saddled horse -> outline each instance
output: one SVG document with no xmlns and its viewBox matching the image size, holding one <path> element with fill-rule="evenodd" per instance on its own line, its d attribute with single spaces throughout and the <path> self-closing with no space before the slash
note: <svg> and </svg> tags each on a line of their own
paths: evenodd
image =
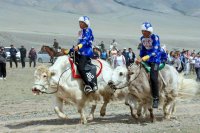
<svg viewBox="0 0 200 133">
<path fill-rule="evenodd" d="M 68 49 L 61 48 L 60 51 L 60 52 L 55 51 L 55 49 L 49 46 L 44 45 L 41 47 L 41 51 L 44 51 L 48 53 L 51 58 L 50 61 L 52 64 L 54 63 L 56 58 L 59 56 L 65 55 L 65 54 Z"/>
<path fill-rule="evenodd" d="M 125 104 L 129 106 L 130 108 L 132 117 L 137 119 L 142 114 L 142 110 L 146 113 L 147 110 L 149 110 L 150 114 L 151 121 L 153 122 L 155 119 L 153 112 L 152 103 L 151 87 L 151 83 L 149 81 L 149 76 L 147 72 L 144 67 L 140 64 L 139 66 L 135 64 L 134 64 L 129 68 L 129 72 L 127 68 L 123 67 L 117 67 L 113 72 L 112 80 L 110 83 L 110 85 L 114 86 L 119 89 L 128 86 L 129 88 L 129 92 L 127 96 L 126 97 Z M 159 91 L 160 107 L 163 107 L 164 116 L 166 119 L 170 119 L 175 110 L 175 105 L 177 98 L 178 97 L 182 94 L 192 96 L 196 93 L 198 86 L 198 85 L 195 80 L 189 79 L 185 79 L 183 76 L 179 75 L 175 68 L 172 66 L 166 65 L 165 68 L 160 71 L 158 81 L 159 79 Z"/>
</svg>

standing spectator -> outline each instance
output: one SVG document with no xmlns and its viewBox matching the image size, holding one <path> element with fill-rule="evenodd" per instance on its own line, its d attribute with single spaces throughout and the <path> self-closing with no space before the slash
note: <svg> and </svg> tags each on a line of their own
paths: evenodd
<svg viewBox="0 0 200 133">
<path fill-rule="evenodd" d="M 60 49 L 59 44 L 56 39 L 54 39 L 54 43 L 53 46 L 54 50 L 56 53 L 56 54 L 61 51 L 58 50 Z"/>
<path fill-rule="evenodd" d="M 200 81 L 200 54 L 197 54 L 197 56 L 195 60 L 195 69 L 197 77 L 197 79 L 196 79 L 199 83 Z"/>
<path fill-rule="evenodd" d="M 132 50 L 132 48 L 129 48 L 128 52 L 129 50 L 128 55 L 129 53 L 129 65 L 134 63 L 135 59 L 135 54 Z"/>
<path fill-rule="evenodd" d="M 117 54 L 114 58 L 113 65 L 112 64 L 113 68 L 116 68 L 118 66 L 124 66 L 125 67 L 126 66 L 126 62 L 125 58 L 122 54 L 120 50 L 116 52 L 118 53 Z"/>
<path fill-rule="evenodd" d="M 16 48 L 14 48 L 14 45 L 10 45 L 11 47 L 9 51 L 10 53 L 10 68 L 12 68 L 12 61 L 14 61 L 17 69 L 18 65 L 16 56 L 17 52 Z"/>
<path fill-rule="evenodd" d="M 190 69 L 189 56 L 190 58 L 189 51 L 187 49 L 184 53 L 184 55 L 183 55 L 185 59 L 185 62 L 184 67 L 185 65 L 184 70 L 184 75 L 188 75 L 190 70 Z"/>
<path fill-rule="evenodd" d="M 96 59 L 100 58 L 99 57 L 99 53 L 97 48 L 93 48 L 93 57 L 91 58 Z"/>
<path fill-rule="evenodd" d="M 173 60 L 174 62 L 174 58 L 175 52 L 173 51 L 171 51 L 169 55 L 168 53 L 167 64 L 172 65 L 174 64 Z"/>
<path fill-rule="evenodd" d="M 173 66 L 180 74 L 181 70 L 181 61 L 177 53 L 176 55 L 175 53 L 173 61 L 174 63 L 173 62 Z"/>
<path fill-rule="evenodd" d="M 29 52 L 29 57 L 28 55 L 29 59 L 29 62 L 30 68 L 33 61 L 34 63 L 34 68 L 36 66 L 36 62 L 37 56 L 35 49 L 34 50 L 33 46 Z"/>
<path fill-rule="evenodd" d="M 97 46 L 100 46 L 101 53 L 102 52 L 105 50 L 105 46 L 103 41 L 101 41 L 101 43 Z"/>
<path fill-rule="evenodd" d="M 23 44 L 20 49 L 21 60 L 22 68 L 26 67 L 25 66 L 25 60 L 27 51 L 26 48 L 24 48 Z"/>
<path fill-rule="evenodd" d="M 107 60 L 108 55 L 107 54 L 106 50 L 104 49 L 101 53 L 101 59 L 106 60 Z"/>
<path fill-rule="evenodd" d="M 109 61 L 110 59 L 110 63 L 112 66 L 114 59 L 114 58 L 117 54 L 117 50 L 115 46 L 114 46 L 110 52 L 109 57 L 110 55 L 109 59 L 110 57 Z"/>
<path fill-rule="evenodd" d="M 110 50 L 111 50 L 115 47 L 117 50 L 117 43 L 115 39 L 113 39 L 113 41 L 110 45 Z"/>
<path fill-rule="evenodd" d="M 129 54 L 126 48 L 124 48 L 122 54 L 125 58 L 127 68 L 129 65 Z"/>
<path fill-rule="evenodd" d="M 5 81 L 6 79 L 6 53 L 3 48 L 4 47 L 0 47 L 0 80 L 4 79 Z"/>
<path fill-rule="evenodd" d="M 190 73 L 193 73 L 194 75 L 195 71 L 195 67 L 194 69 L 195 61 L 195 52 L 194 54 L 193 52 L 189 58 L 190 68 Z"/>
<path fill-rule="evenodd" d="M 196 54 L 195 50 L 196 49 L 192 50 L 191 54 Z"/>
</svg>

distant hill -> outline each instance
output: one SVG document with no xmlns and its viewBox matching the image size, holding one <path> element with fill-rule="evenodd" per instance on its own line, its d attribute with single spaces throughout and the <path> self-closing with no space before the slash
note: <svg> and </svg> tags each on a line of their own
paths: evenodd
<svg viewBox="0 0 200 133">
<path fill-rule="evenodd" d="M 200 17 L 200 0 L 113 0 L 116 2 L 125 6 L 127 6 L 133 8 L 145 10 L 156 12 L 167 13 L 179 13 L 185 15 Z"/>
<path fill-rule="evenodd" d="M 159 35 L 161 39 L 161 43 L 168 44 L 172 47 L 186 46 L 195 48 L 199 48 L 200 37 L 199 39 L 200 31 L 200 24 L 199 26 L 200 19 L 199 10 L 200 0 L 0 0 L 0 45 L 14 43 L 19 46 L 22 44 L 39 46 L 45 43 L 51 43 L 54 38 L 58 38 L 60 43 L 64 45 L 69 45 L 76 44 L 77 34 L 79 29 L 78 18 L 83 15 L 89 16 L 95 39 L 94 43 L 98 44 L 103 39 L 108 45 L 114 37 L 119 43 L 119 47 L 130 46 L 134 44 L 138 44 L 140 40 L 139 39 L 141 35 L 140 26 L 143 22 L 148 21 L 152 23 L 154 29 L 154 33 Z"/>
<path fill-rule="evenodd" d="M 14 5 L 25 6 L 33 7 L 42 10 L 47 10 L 65 12 L 78 14 L 83 12 L 88 13 L 94 13 L 99 14 L 103 13 L 118 12 L 118 4 L 132 8 L 150 11 L 155 12 L 165 13 L 174 14 L 180 14 L 192 16 L 200 17 L 200 0 L 1 0 L 1 2 L 9 3 Z"/>
</svg>

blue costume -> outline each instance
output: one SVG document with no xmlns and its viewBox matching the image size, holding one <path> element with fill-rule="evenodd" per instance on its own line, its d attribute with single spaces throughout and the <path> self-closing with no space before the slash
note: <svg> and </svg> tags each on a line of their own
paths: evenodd
<svg viewBox="0 0 200 133">
<path fill-rule="evenodd" d="M 147 55 L 150 57 L 148 61 L 147 59 L 147 63 L 153 63 L 160 64 L 161 62 L 161 54 L 159 36 L 152 34 L 151 35 L 149 38 L 144 38 L 144 36 L 141 37 L 142 47 L 140 51 L 140 57 L 143 57 Z"/>
<path fill-rule="evenodd" d="M 93 54 L 92 43 L 94 39 L 92 31 L 90 27 L 90 22 L 88 17 L 87 16 L 83 16 L 79 18 L 79 22 L 81 30 L 80 32 L 79 30 L 79 35 L 77 44 L 76 48 L 78 45 L 78 54 L 74 57 L 76 57 L 76 60 L 77 68 L 85 84 L 84 90 L 86 94 L 90 93 L 90 92 L 98 90 L 97 89 L 97 81 L 96 72 L 96 68 L 95 66 L 91 64 L 91 59 L 89 58 L 93 57 Z M 73 47 L 70 51 L 74 51 Z"/>
<path fill-rule="evenodd" d="M 93 56 L 92 43 L 94 39 L 93 34 L 91 28 L 87 27 L 89 28 L 82 29 L 81 32 L 81 33 L 78 40 L 78 44 L 82 44 L 82 48 L 79 49 L 79 54 L 84 56 L 91 57 Z"/>
<path fill-rule="evenodd" d="M 140 51 L 140 56 L 144 62 L 147 62 L 151 68 L 150 75 L 150 81 L 152 93 L 153 101 L 153 108 L 158 108 L 159 96 L 158 76 L 159 69 L 159 65 L 161 62 L 161 57 L 162 53 L 160 45 L 159 36 L 154 34 L 153 33 L 153 29 L 152 25 L 148 22 L 146 22 L 142 24 L 141 28 L 143 35 L 141 38 L 142 47 Z"/>
</svg>

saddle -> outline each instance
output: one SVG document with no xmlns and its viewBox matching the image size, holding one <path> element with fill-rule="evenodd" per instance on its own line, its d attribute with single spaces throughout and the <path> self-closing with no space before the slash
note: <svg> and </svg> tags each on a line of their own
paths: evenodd
<svg viewBox="0 0 200 133">
<path fill-rule="evenodd" d="M 151 68 L 147 63 L 142 61 L 141 63 L 143 67 L 144 67 L 148 74 L 149 72 L 150 74 Z M 165 63 L 161 63 L 159 66 L 159 70 L 161 70 L 165 67 Z"/>
<path fill-rule="evenodd" d="M 92 60 L 92 63 L 94 64 L 87 64 L 85 69 L 88 71 L 92 71 L 95 70 L 96 77 L 97 77 L 101 74 L 102 70 L 102 66 L 103 68 L 102 63 L 100 60 L 96 59 L 94 60 Z M 80 79 L 81 77 L 78 71 L 77 67 L 74 62 L 72 58 L 69 58 L 70 66 L 71 64 L 72 77 L 75 78 Z"/>
<path fill-rule="evenodd" d="M 102 65 L 101 61 L 96 59 L 97 60 L 92 60 L 92 64 L 91 61 L 87 63 L 85 67 L 83 69 L 85 70 L 85 74 L 87 75 L 86 77 L 88 81 L 90 88 L 87 88 L 88 85 L 85 86 L 84 91 L 87 93 L 91 92 L 91 86 L 93 90 L 96 90 L 98 88 L 97 83 L 97 78 L 100 74 L 102 71 Z M 81 77 L 79 73 L 76 65 L 74 64 L 78 64 L 76 62 L 74 63 L 73 59 L 69 58 L 70 66 L 71 64 L 72 77 L 74 78 L 78 78 L 80 79 Z"/>
<path fill-rule="evenodd" d="M 146 71 L 146 74 L 151 85 L 150 78 L 150 74 L 151 68 L 147 63 L 142 61 L 141 63 L 143 67 Z M 167 85 L 166 81 L 164 80 L 163 76 L 160 71 L 161 70 L 165 67 L 165 63 L 161 63 L 159 66 L 159 73 L 158 77 L 160 77 L 165 86 L 166 85 Z"/>
</svg>

